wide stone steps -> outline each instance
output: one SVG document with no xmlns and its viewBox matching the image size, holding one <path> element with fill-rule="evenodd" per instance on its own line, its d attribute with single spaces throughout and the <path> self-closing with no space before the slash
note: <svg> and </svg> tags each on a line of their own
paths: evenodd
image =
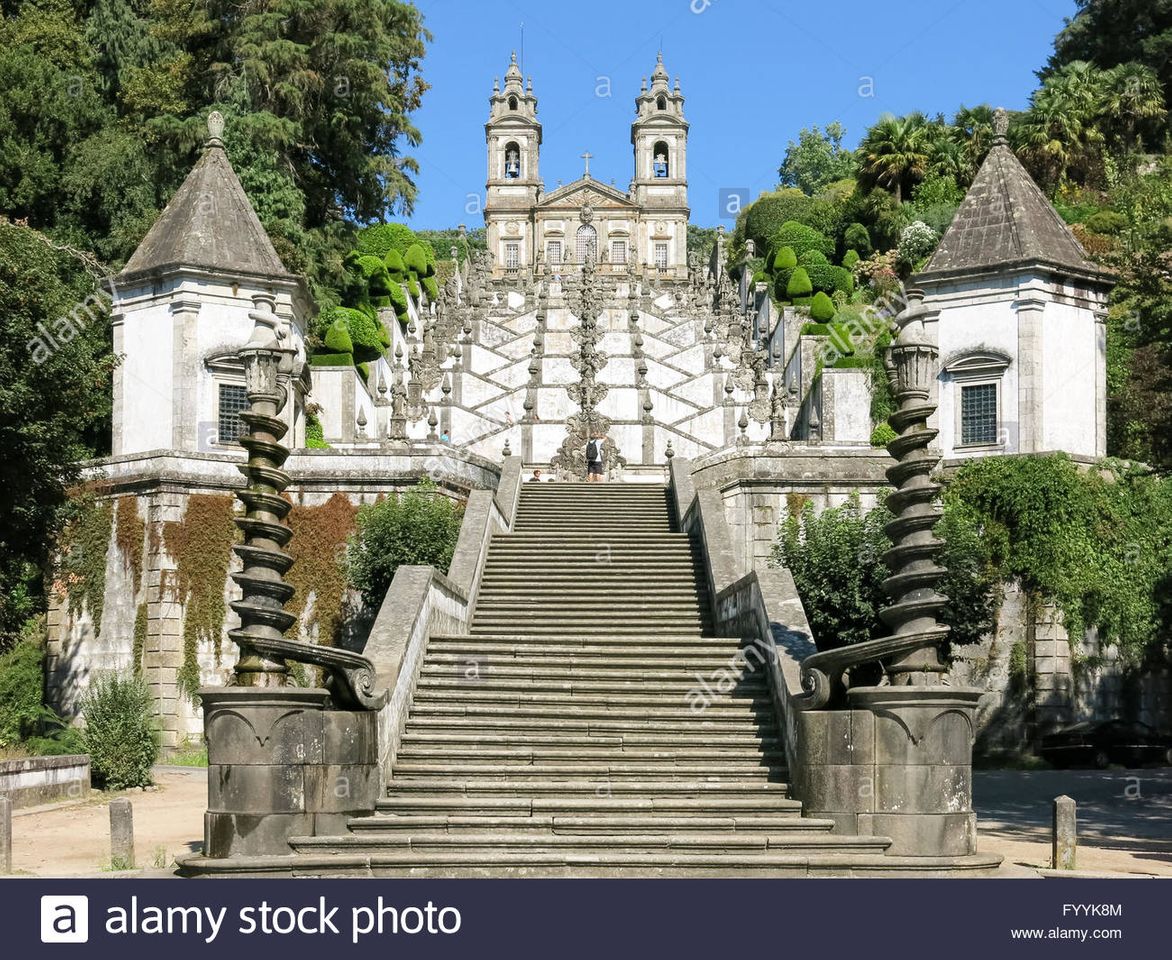
<svg viewBox="0 0 1172 960">
<path fill-rule="evenodd" d="M 391 817 L 362 817 L 351 820 L 349 826 L 354 833 L 366 836 L 420 831 L 458 833 L 516 832 L 531 833 L 540 830 L 552 835 L 602 836 L 645 835 L 652 833 L 680 834 L 693 831 L 703 833 L 734 831 L 738 834 L 767 834 L 807 832 L 813 835 L 829 833 L 833 829 L 834 821 L 799 818 L 791 812 L 774 815 L 664 817 L 653 815 L 602 815 L 591 817 L 546 814 L 515 816 L 511 815 L 403 815 Z"/>
<path fill-rule="evenodd" d="M 470 744 L 483 744 L 486 749 L 500 748 L 527 751 L 536 756 L 545 752 L 583 749 L 629 751 L 668 751 L 680 749 L 679 756 L 690 756 L 689 751 L 713 751 L 720 753 L 745 750 L 782 755 L 782 746 L 774 731 L 724 730 L 700 729 L 693 725 L 682 732 L 659 728 L 637 729 L 615 723 L 605 727 L 587 722 L 570 722 L 551 730 L 548 725 L 535 727 L 520 723 L 486 722 L 477 729 L 441 718 L 413 721 L 402 737 L 403 750 L 466 746 Z"/>
<path fill-rule="evenodd" d="M 709 746 L 662 749 L 625 746 L 621 743 L 592 745 L 588 738 L 581 738 L 571 746 L 497 745 L 492 741 L 452 742 L 437 738 L 421 739 L 403 743 L 397 753 L 395 771 L 402 769 L 403 765 L 445 763 L 476 765 L 490 760 L 495 767 L 538 766 L 572 761 L 574 766 L 584 766 L 591 763 L 605 763 L 618 766 L 652 764 L 673 771 L 685 768 L 722 771 L 736 767 L 764 767 L 778 773 L 784 766 L 784 756 L 776 751 L 765 753 L 755 744 L 741 749 L 721 749 Z"/>
<path fill-rule="evenodd" d="M 726 760 L 718 765 L 678 761 L 674 758 L 661 761 L 623 761 L 591 762 L 587 760 L 561 763 L 548 761 L 520 766 L 455 761 L 450 758 L 430 760 L 401 760 L 394 767 L 395 782 L 440 780 L 457 777 L 482 781 L 545 781 L 559 783 L 584 782 L 593 786 L 611 779 L 652 781 L 667 780 L 701 780 L 709 782 L 745 782 L 763 781 L 783 782 L 766 767 L 756 764 Z"/>
<path fill-rule="evenodd" d="M 603 858 L 620 854 L 666 854 L 671 855 L 785 852 L 789 853 L 882 854 L 891 842 L 883 838 L 828 835 L 819 831 L 806 834 L 797 832 L 711 833 L 689 831 L 609 836 L 586 834 L 472 832 L 450 833 L 438 831 L 383 833 L 365 832 L 346 837 L 339 845 L 337 838 L 303 837 L 290 841 L 297 852 L 321 850 L 342 853 L 364 852 L 379 856 L 398 850 L 410 857 L 431 852 L 465 858 L 478 854 L 499 858 L 507 854 L 510 863 L 517 852 L 560 858 L 573 854 Z"/>
<path fill-rule="evenodd" d="M 323 876 L 763 876 L 848 875 L 886 863 L 887 838 L 836 835 L 832 820 L 803 820 L 800 803 L 788 797 L 784 749 L 761 660 L 734 638 L 714 636 L 705 574 L 688 537 L 678 531 L 671 502 L 663 486 L 559 484 L 524 484 L 513 530 L 490 540 L 469 634 L 431 636 L 390 774 L 388 792 L 373 816 L 353 819 L 346 837 L 294 838 L 295 873 Z"/>
</svg>

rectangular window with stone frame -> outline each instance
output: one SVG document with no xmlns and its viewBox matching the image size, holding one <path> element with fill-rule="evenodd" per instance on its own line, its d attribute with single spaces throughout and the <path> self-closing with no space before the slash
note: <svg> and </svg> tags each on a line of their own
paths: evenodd
<svg viewBox="0 0 1172 960">
<path fill-rule="evenodd" d="M 611 263 L 618 265 L 625 265 L 627 261 L 627 243 L 625 239 L 616 239 L 611 241 Z"/>
<path fill-rule="evenodd" d="M 960 397 L 961 445 L 992 445 L 998 443 L 998 388 L 995 382 L 960 385 Z"/>
<path fill-rule="evenodd" d="M 515 242 L 511 242 L 505 244 L 505 265 L 507 269 L 517 269 L 519 266 L 520 252 L 520 244 Z"/>
<path fill-rule="evenodd" d="M 654 260 L 656 268 L 662 270 L 666 270 L 668 265 L 668 244 L 665 242 L 656 242 L 654 246 Z"/>
<path fill-rule="evenodd" d="M 219 444 L 235 444 L 239 437 L 247 431 L 247 427 L 239 414 L 249 406 L 245 387 L 241 385 L 220 383 L 218 387 L 217 440 Z"/>
<path fill-rule="evenodd" d="M 547 248 L 546 256 L 547 262 L 553 265 L 560 265 L 562 262 L 562 242 L 559 240 L 551 240 L 547 242 Z"/>
</svg>

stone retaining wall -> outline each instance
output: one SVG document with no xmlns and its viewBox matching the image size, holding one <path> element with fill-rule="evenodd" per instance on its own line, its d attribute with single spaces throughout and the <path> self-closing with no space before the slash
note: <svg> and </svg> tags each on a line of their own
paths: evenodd
<svg viewBox="0 0 1172 960">
<path fill-rule="evenodd" d="M 14 808 L 18 808 L 88 797 L 91 787 L 90 756 L 76 755 L 37 757 L 0 761 L 0 796 L 7 796 L 12 802 Z"/>
</svg>

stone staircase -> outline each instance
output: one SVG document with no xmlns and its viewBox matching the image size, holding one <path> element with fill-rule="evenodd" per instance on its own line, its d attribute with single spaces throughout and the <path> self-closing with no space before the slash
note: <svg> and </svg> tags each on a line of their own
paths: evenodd
<svg viewBox="0 0 1172 960">
<path fill-rule="evenodd" d="M 492 538 L 470 634 L 431 637 L 385 800 L 375 816 L 351 820 L 345 837 L 294 838 L 299 873 L 394 876 L 781 876 L 879 874 L 902 869 L 886 838 L 835 834 L 832 821 L 802 818 L 800 803 L 787 797 L 783 751 L 763 672 L 732 667 L 740 642 L 713 635 L 704 578 L 686 536 L 680 533 L 663 485 L 525 484 L 513 531 Z M 698 708 L 702 677 L 709 686 L 702 709 Z"/>
</svg>

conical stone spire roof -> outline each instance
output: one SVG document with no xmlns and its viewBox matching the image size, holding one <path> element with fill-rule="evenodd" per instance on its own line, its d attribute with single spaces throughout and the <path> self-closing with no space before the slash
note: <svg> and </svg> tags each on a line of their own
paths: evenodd
<svg viewBox="0 0 1172 960">
<path fill-rule="evenodd" d="M 227 156 L 221 139 L 223 120 L 217 112 L 209 117 L 209 136 L 202 155 L 118 276 L 123 281 L 184 267 L 220 272 L 232 276 L 253 276 L 265 279 L 296 280 L 282 262 L 260 222 Z"/>
<path fill-rule="evenodd" d="M 994 143 L 937 249 L 915 281 L 933 281 L 993 270 L 1036 265 L 1050 267 L 1061 273 L 1110 284 L 1112 274 L 1090 260 L 1075 236 L 1018 160 L 1007 142 L 1005 112 L 998 111 Z"/>
</svg>

